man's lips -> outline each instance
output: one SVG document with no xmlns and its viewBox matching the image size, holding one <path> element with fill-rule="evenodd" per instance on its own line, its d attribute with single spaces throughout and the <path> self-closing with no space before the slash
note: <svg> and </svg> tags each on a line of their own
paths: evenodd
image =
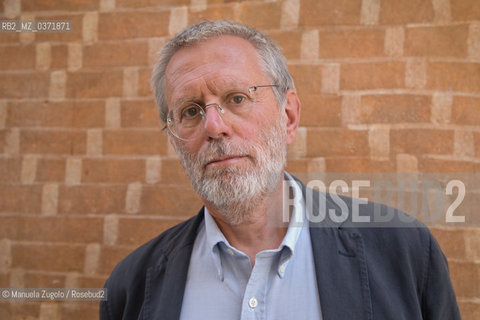
<svg viewBox="0 0 480 320">
<path fill-rule="evenodd" d="M 205 166 L 213 165 L 232 164 L 237 161 L 242 159 L 246 157 L 245 155 L 223 155 L 225 156 L 218 157 L 211 160 L 207 162 L 207 163 Z"/>
</svg>

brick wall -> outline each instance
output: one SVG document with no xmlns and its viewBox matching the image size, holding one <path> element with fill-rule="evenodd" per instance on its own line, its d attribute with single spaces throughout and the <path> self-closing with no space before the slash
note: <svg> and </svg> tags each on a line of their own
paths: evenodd
<svg viewBox="0 0 480 320">
<path fill-rule="evenodd" d="M 301 125 L 296 143 L 289 150 L 290 171 L 365 172 L 442 171 L 475 172 L 480 170 L 480 3 L 476 0 L 360 0 L 322 1 L 312 0 L 244 1 L 210 0 L 63 0 L 6 0 L 0 2 L 1 18 L 20 19 L 67 19 L 73 21 L 73 33 L 0 33 L 0 287 L 101 287 L 115 264 L 135 247 L 198 211 L 201 203 L 192 191 L 159 124 L 148 81 L 156 52 L 170 36 L 188 24 L 205 19 L 232 19 L 252 25 L 266 32 L 282 46 L 294 76 L 303 105 Z M 480 229 L 456 229 L 434 228 L 434 232 L 447 256 L 464 319 L 480 319 Z M 0 319 L 96 319 L 97 303 L 31 303 L 0 304 Z"/>
</svg>

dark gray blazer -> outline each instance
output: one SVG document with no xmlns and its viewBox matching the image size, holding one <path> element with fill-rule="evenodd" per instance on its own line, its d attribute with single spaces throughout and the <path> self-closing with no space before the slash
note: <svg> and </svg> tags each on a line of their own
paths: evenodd
<svg viewBox="0 0 480 320">
<path fill-rule="evenodd" d="M 324 320 L 365 320 L 369 319 L 384 320 L 391 319 L 418 320 L 422 319 L 437 320 L 452 320 L 461 319 L 449 275 L 447 262 L 437 243 L 427 228 L 418 221 L 407 223 L 400 219 L 404 214 L 395 210 L 394 219 L 381 225 L 370 224 L 366 227 L 348 220 L 342 223 L 335 223 L 328 217 L 318 224 L 309 224 L 322 314 Z M 203 208 L 198 215 L 168 230 L 134 251 L 116 266 L 106 283 L 108 300 L 100 303 L 100 320 L 162 319 L 167 320 L 179 319 L 191 254 L 198 228 L 204 218 Z M 374 208 L 385 214 L 390 208 L 374 203 L 360 205 L 360 216 L 373 216 Z M 326 201 L 326 209 L 339 210 L 338 202 L 328 195 L 313 192 L 314 198 Z M 318 201 L 314 201 L 312 214 L 318 212 Z M 351 199 L 342 197 L 347 204 L 351 210 Z M 239 315 L 232 315 L 235 320 Z M 302 184 L 304 194 L 306 189 Z"/>
</svg>

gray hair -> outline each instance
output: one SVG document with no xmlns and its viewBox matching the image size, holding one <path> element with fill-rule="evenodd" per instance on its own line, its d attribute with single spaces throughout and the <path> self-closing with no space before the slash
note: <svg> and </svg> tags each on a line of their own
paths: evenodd
<svg viewBox="0 0 480 320">
<path fill-rule="evenodd" d="M 273 88 L 276 99 L 280 107 L 284 106 L 286 99 L 286 91 L 289 89 L 295 89 L 293 79 L 287 68 L 285 58 L 277 44 L 267 36 L 259 31 L 242 24 L 230 21 L 222 20 L 216 21 L 206 21 L 195 24 L 186 28 L 171 39 L 165 45 L 159 52 L 159 58 L 152 72 L 151 84 L 155 99 L 160 111 L 160 117 L 165 123 L 167 118 L 168 108 L 165 93 L 165 75 L 167 66 L 173 55 L 182 48 L 192 46 L 200 42 L 225 35 L 230 35 L 242 38 L 250 42 L 256 49 L 260 59 L 263 63 L 263 70 L 270 79 L 277 87 Z"/>
</svg>

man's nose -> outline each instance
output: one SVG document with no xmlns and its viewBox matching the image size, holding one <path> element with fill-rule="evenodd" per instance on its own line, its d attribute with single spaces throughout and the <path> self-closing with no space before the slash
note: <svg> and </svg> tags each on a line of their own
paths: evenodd
<svg viewBox="0 0 480 320">
<path fill-rule="evenodd" d="M 204 129 L 206 134 L 209 138 L 217 139 L 226 136 L 230 136 L 232 132 L 231 128 L 226 121 L 223 113 L 223 109 L 216 104 L 211 104 L 206 106 L 205 111 L 204 125 Z"/>
</svg>

